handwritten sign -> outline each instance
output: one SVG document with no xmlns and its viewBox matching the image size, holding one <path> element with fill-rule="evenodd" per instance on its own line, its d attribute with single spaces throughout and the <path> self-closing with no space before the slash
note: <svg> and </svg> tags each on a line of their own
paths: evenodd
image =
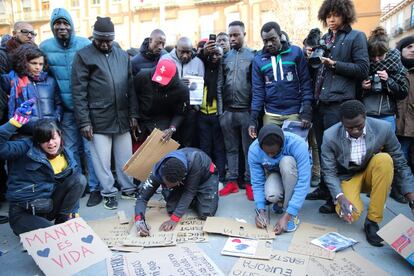
<svg viewBox="0 0 414 276">
<path fill-rule="evenodd" d="M 301 255 L 280 251 L 273 251 L 272 255 L 270 260 L 259 260 L 240 258 L 233 267 L 229 275 L 243 275 L 266 276 L 282 275 L 297 276 L 301 276 L 306 275 L 306 269 L 308 265 L 309 257 L 307 256 Z"/>
<path fill-rule="evenodd" d="M 368 276 L 374 275 L 377 276 L 384 276 L 389 274 L 379 268 L 372 263 L 367 260 L 351 250 L 347 250 L 343 252 L 337 253 L 334 260 L 330 260 L 312 257 L 309 258 L 309 265 L 307 271 L 308 276 L 320 276 L 327 275 L 325 276 L 338 275 Z"/>
<path fill-rule="evenodd" d="M 122 244 L 124 240 L 128 237 L 131 226 L 132 228 L 132 223 L 128 224 L 120 224 L 118 217 L 113 217 L 105 219 L 87 222 L 90 226 L 101 239 L 110 247 Z"/>
<path fill-rule="evenodd" d="M 136 227 L 133 225 L 130 230 L 129 234 L 124 240 L 122 244 L 126 246 L 154 247 L 167 246 L 175 246 L 177 243 L 177 232 L 170 232 L 160 231 L 159 228 L 163 222 L 169 220 L 168 214 L 165 208 L 161 209 L 156 208 L 152 208 L 147 211 L 145 215 L 147 224 L 150 228 L 150 235 L 146 237 L 142 237 L 138 235 Z"/>
<path fill-rule="evenodd" d="M 64 223 L 46 228 L 36 230 L 21 234 L 20 237 L 23 246 L 32 257 L 43 272 L 47 275 L 72 275 L 88 267 L 105 259 L 111 255 L 110 250 L 97 235 L 87 224 L 82 218 L 75 218 Z"/>
<path fill-rule="evenodd" d="M 194 216 L 188 216 L 184 217 L 179 223 L 176 228 L 177 234 L 177 244 L 186 243 L 199 243 L 208 242 L 208 233 L 204 232 L 203 229 L 205 221 L 201 220 Z"/>
<path fill-rule="evenodd" d="M 306 223 L 301 223 L 298 229 L 295 233 L 293 237 L 290 245 L 288 249 L 289 252 L 311 256 L 333 260 L 335 256 L 335 252 L 328 251 L 311 243 L 312 240 L 318 238 L 323 235 L 329 232 L 337 232 L 336 228 L 329 227 L 318 225 Z"/>
<path fill-rule="evenodd" d="M 224 275 L 208 256 L 199 248 L 189 245 L 191 246 L 178 246 L 173 250 L 166 248 L 157 248 L 145 249 L 145 254 L 136 254 L 132 253 L 121 255 L 115 255 L 111 258 L 107 258 L 107 267 L 108 275 L 122 275 L 126 276 L 133 275 L 201 275 L 199 276 L 215 275 L 219 276 Z"/>
<path fill-rule="evenodd" d="M 265 229 L 259 229 L 254 225 L 237 221 L 232 219 L 220 217 L 208 217 L 206 221 L 204 226 L 203 231 L 211 233 L 215 233 L 230 236 L 246 238 L 259 239 L 274 239 L 274 233 L 270 231 L 266 231 Z"/>
</svg>

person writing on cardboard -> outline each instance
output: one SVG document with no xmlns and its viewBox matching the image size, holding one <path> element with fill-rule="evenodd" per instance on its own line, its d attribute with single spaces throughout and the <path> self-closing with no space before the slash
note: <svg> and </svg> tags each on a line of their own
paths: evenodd
<svg viewBox="0 0 414 276">
<path fill-rule="evenodd" d="M 167 202 L 166 206 L 170 219 L 164 222 L 160 227 L 160 231 L 172 231 L 190 206 L 194 206 L 200 219 L 204 220 L 209 216 L 214 216 L 218 206 L 218 174 L 216 169 L 209 156 L 201 150 L 193 148 L 184 148 L 172 152 L 168 154 L 155 164 L 147 180 L 138 187 L 137 198 L 135 208 L 135 223 L 139 236 L 148 236 L 150 227 L 145 223 L 145 211 L 149 200 L 156 191 L 159 186 L 162 186 L 162 194 Z"/>
<path fill-rule="evenodd" d="M 282 217 L 275 225 L 274 230 L 277 235 L 287 232 L 292 232 L 296 230 L 300 222 L 298 218 L 298 213 L 303 204 L 310 185 L 311 173 L 311 165 L 307 142 L 297 135 L 289 132 L 283 132 L 279 126 L 272 124 L 266 124 L 260 131 L 257 139 L 252 144 L 249 149 L 248 160 L 251 172 L 251 180 L 257 216 L 255 220 L 257 227 L 267 229 L 268 221 L 265 212 L 265 206 L 267 201 L 273 203 L 273 211 L 277 213 L 283 213 Z M 278 204 L 279 202 L 283 204 L 283 209 Z"/>
</svg>

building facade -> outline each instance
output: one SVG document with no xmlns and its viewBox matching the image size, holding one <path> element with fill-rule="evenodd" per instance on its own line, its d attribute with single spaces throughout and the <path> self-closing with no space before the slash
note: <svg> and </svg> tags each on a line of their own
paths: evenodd
<svg viewBox="0 0 414 276">
<path fill-rule="evenodd" d="M 405 0 L 392 7 L 390 7 L 388 11 L 386 11 L 380 19 L 381 25 L 385 27 L 390 37 L 390 43 L 391 47 L 394 47 L 398 41 L 405 37 L 410 35 L 414 35 L 414 0 Z"/>
<path fill-rule="evenodd" d="M 261 26 L 268 21 L 277 21 L 288 34 L 291 41 L 296 44 L 300 45 L 310 29 L 316 27 L 323 28 L 317 18 L 317 12 L 323 0 L 297 0 L 293 1 L 279 0 L 226 0 L 112 0 L 0 0 L 0 34 L 10 33 L 14 22 L 21 21 L 31 22 L 37 32 L 36 43 L 52 36 L 49 21 L 51 11 L 57 7 L 64 7 L 70 12 L 74 20 L 76 34 L 87 37 L 91 35 L 96 16 L 110 16 L 115 25 L 116 39 L 123 48 L 136 47 L 140 45 L 143 40 L 154 28 L 161 28 L 167 34 L 167 45 L 174 45 L 180 36 L 187 36 L 195 43 L 202 38 L 207 38 L 210 33 L 216 33 L 227 30 L 228 23 L 235 20 L 242 20 L 246 26 L 246 42 L 249 47 L 257 49 L 262 46 L 260 31 Z M 378 24 L 380 13 L 380 0 L 368 1 L 361 0 L 354 2 L 358 12 L 358 21 L 355 26 L 358 29 L 368 31 Z M 366 2 L 370 2 L 369 6 Z"/>
</svg>

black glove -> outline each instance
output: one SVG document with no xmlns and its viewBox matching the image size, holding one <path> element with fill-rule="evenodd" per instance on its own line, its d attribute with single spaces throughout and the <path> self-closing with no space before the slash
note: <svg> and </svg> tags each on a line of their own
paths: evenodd
<svg viewBox="0 0 414 276">
<path fill-rule="evenodd" d="M 312 120 L 312 107 L 311 102 L 304 102 L 302 108 L 301 107 L 300 117 L 303 121 L 304 120 L 311 122 Z"/>
</svg>

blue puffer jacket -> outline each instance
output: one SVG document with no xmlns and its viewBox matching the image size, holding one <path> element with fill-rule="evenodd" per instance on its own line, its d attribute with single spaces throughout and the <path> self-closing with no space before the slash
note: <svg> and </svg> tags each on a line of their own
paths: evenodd
<svg viewBox="0 0 414 276">
<path fill-rule="evenodd" d="M 252 112 L 260 112 L 264 108 L 266 112 L 282 115 L 298 114 L 302 106 L 305 102 L 311 103 L 313 99 L 313 92 L 311 79 L 305 57 L 301 49 L 297 46 L 284 44 L 280 54 L 273 56 L 268 52 L 262 51 L 256 55 L 253 62 L 252 77 L 252 101 L 251 108 Z"/>
<path fill-rule="evenodd" d="M 44 152 L 39 148 L 33 145 L 32 140 L 28 139 L 13 141 L 9 141 L 10 137 L 17 132 L 17 128 L 10 123 L 6 123 L 0 127 L 0 159 L 4 160 L 8 160 L 8 178 L 7 182 L 8 188 L 6 196 L 11 203 L 21 202 L 26 202 L 41 198 L 51 198 L 53 192 L 55 188 L 56 179 L 64 178 L 69 175 L 75 170 L 77 165 L 70 150 L 64 149 L 64 154 L 68 163 L 68 167 L 64 171 L 55 176 L 53 169 Z"/>
<path fill-rule="evenodd" d="M 32 116 L 30 122 L 24 126 L 23 132 L 31 132 L 36 121 L 43 118 L 53 119 L 57 121 L 60 121 L 62 110 L 61 101 L 57 84 L 54 78 L 50 76 L 45 72 L 42 72 L 38 80 L 32 80 L 25 86 L 21 87 L 22 91 L 20 97 L 16 98 L 16 94 L 18 79 L 17 75 L 13 70 L 8 74 L 1 77 L 1 88 L 10 95 L 8 102 L 8 110 L 9 108 L 8 118 L 13 117 L 15 110 L 24 102 L 30 99 L 36 99 L 32 109 Z"/>
<path fill-rule="evenodd" d="M 81 37 L 75 36 L 74 30 L 75 28 L 70 14 L 64 8 L 56 8 L 52 13 L 50 23 L 51 28 L 53 33 L 53 26 L 56 20 L 62 18 L 68 21 L 71 26 L 71 36 L 69 42 L 65 43 L 57 38 L 56 34 L 54 32 L 54 38 L 47 39 L 41 43 L 39 47 L 47 56 L 49 68 L 56 80 L 60 89 L 61 96 L 65 109 L 73 112 L 73 106 L 71 82 L 71 77 L 72 65 L 75 54 L 78 51 L 91 43 L 88 39 Z"/>
</svg>

